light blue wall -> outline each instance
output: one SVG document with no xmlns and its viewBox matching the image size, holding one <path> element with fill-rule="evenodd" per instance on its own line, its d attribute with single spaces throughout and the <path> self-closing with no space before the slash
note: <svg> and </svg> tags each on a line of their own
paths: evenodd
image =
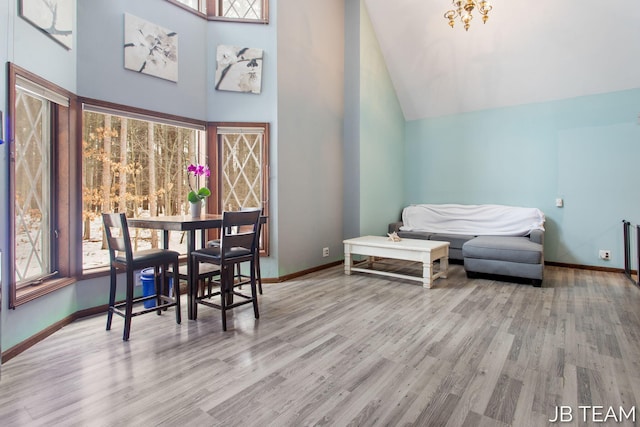
<svg viewBox="0 0 640 427">
<path fill-rule="evenodd" d="M 7 170 L 8 160 L 8 152 L 7 145 L 5 141 L 6 129 L 6 115 L 7 101 L 6 84 L 0 84 L 0 99 L 2 102 L 0 105 L 0 173 L 0 199 L 5 207 L 8 194 Z M 5 300 L 6 276 L 5 272 L 6 256 L 5 250 L 8 244 L 7 221 L 7 208 L 0 209 L 0 239 L 0 299 Z M 0 28 L 6 28 L 6 34 L 0 33 L 0 64 L 6 64 L 8 57 L 9 36 L 12 32 L 9 19 L 10 11 L 10 5 L 9 0 L 0 0 Z M 5 322 L 3 312 L 7 310 L 0 303 L 0 363 L 1 361 L 1 352 L 4 347 L 2 343 L 2 326 Z M 7 82 L 6 69 L 6 65 L 0 68 L 0 82 Z"/>
<path fill-rule="evenodd" d="M 207 62 L 206 66 L 207 98 L 207 120 L 233 122 L 241 121 L 248 122 L 275 122 L 277 115 L 277 96 L 278 92 L 277 72 L 278 54 L 277 50 L 278 18 L 276 1 L 269 1 L 270 21 L 269 25 L 226 22 L 213 22 L 207 27 L 206 44 Z M 261 94 L 254 94 L 215 90 L 216 53 L 218 45 L 228 45 L 264 49 Z"/>
<path fill-rule="evenodd" d="M 269 2 L 270 14 L 270 21 L 268 25 L 225 22 L 210 23 L 207 29 L 206 42 L 207 59 L 206 76 L 207 106 L 207 120 L 218 122 L 266 122 L 270 124 L 269 142 L 270 146 L 269 158 L 272 171 L 277 171 L 277 155 L 279 146 L 277 112 L 278 86 L 278 53 L 277 49 L 278 21 L 278 1 L 273 0 Z M 261 94 L 254 94 L 215 90 L 216 53 L 218 45 L 228 45 L 263 49 L 263 64 Z M 270 256 L 261 260 L 261 270 L 263 277 L 278 277 L 278 196 L 276 182 L 277 173 L 271 173 L 269 185 L 269 220 Z"/>
<path fill-rule="evenodd" d="M 484 111 L 408 122 L 406 128 L 405 175 L 406 203 L 493 203 L 541 208 L 546 215 L 545 257 L 547 261 L 594 266 L 623 268 L 621 220 L 626 219 L 637 224 L 640 220 L 640 200 L 638 196 L 637 162 L 640 157 L 640 126 L 637 121 L 640 110 L 640 89 L 582 97 L 566 100 Z M 598 258 L 598 249 L 611 249 L 613 259 L 607 262 Z M 554 207 L 557 196 L 564 199 L 565 208 Z"/>
<path fill-rule="evenodd" d="M 344 8 L 342 0 L 318 2 L 300 2 L 292 0 L 270 0 L 270 25 L 240 24 L 202 20 L 167 2 L 151 0 L 111 0 L 107 2 L 92 0 L 78 4 L 78 42 L 71 54 L 77 56 L 77 74 L 67 88 L 83 96 L 181 116 L 212 121 L 265 121 L 271 123 L 270 183 L 271 191 L 270 223 L 272 251 L 270 257 L 262 262 L 263 277 L 280 277 L 342 258 L 342 152 L 344 69 Z M 2 349 L 9 349 L 76 311 L 107 304 L 108 278 L 101 278 L 82 281 L 12 310 L 7 310 L 8 293 L 3 288 L 2 333 Z M 124 11 L 179 32 L 179 82 L 175 83 L 125 70 L 123 66 L 123 15 Z M 262 95 L 217 92 L 213 91 L 213 75 L 215 68 L 215 49 L 218 43 L 262 47 L 265 51 Z M 31 46 L 20 44 L 20 51 L 27 49 L 35 57 L 37 49 L 49 50 L 48 43 L 34 39 Z M 39 69 L 33 70 L 53 81 L 59 73 Z M 331 258 L 322 258 L 322 247 L 331 247 Z M 327 22 L 336 25 L 339 30 L 327 33 Z M 286 11 L 281 13 L 277 4 L 286 1 Z M 7 34 L 9 50 L 16 48 Z M 6 216 L 1 224 L 8 233 Z M 2 171 L 7 171 L 6 160 L 2 160 Z M 76 67 L 74 59 L 70 76 L 74 75 Z M 5 32 L 0 32 L 0 42 L 4 43 Z M 18 25 L 19 17 L 8 19 Z M 66 65 L 66 56 L 58 60 Z"/>
<path fill-rule="evenodd" d="M 360 191 L 360 235 L 384 235 L 387 231 L 388 224 L 399 219 L 404 198 L 403 183 L 404 157 L 403 159 L 405 120 L 385 63 L 364 2 L 361 0 L 360 37 Z"/>
<path fill-rule="evenodd" d="M 10 36 L 13 32 L 13 21 L 8 18 L 13 12 L 14 2 L 9 3 L 9 0 L 0 0 L 0 29 L 5 29 L 5 31 L 0 30 L 0 63 L 4 65 L 0 69 L 0 82 L 6 82 L 6 64 L 9 59 L 8 49 L 12 39 Z M 0 84 L 0 100 L 4 101 L 0 105 L 0 110 L 5 114 L 6 106 L 6 102 L 4 102 L 7 98 L 6 87 L 6 83 Z M 4 136 L 0 134 L 0 138 Z"/>
<path fill-rule="evenodd" d="M 84 0 L 78 2 L 78 86 L 77 95 L 194 119 L 205 120 L 207 116 L 207 47 L 206 39 L 207 21 L 166 1 L 148 0 L 112 0 L 106 1 Z M 124 68 L 124 13 L 130 14 L 178 33 L 178 83 L 135 72 Z"/>
<path fill-rule="evenodd" d="M 321 265 L 342 258 L 342 193 L 343 189 L 342 162 L 344 103 L 344 0 L 326 0 L 318 2 L 301 2 L 297 0 L 278 0 L 278 65 L 277 69 L 278 97 L 277 169 L 272 168 L 272 179 L 276 180 L 278 203 L 278 275 L 283 276 Z M 322 258 L 322 247 L 330 248 L 330 257 Z"/>
<path fill-rule="evenodd" d="M 15 64 L 61 87 L 74 93 L 76 92 L 76 79 L 77 37 L 74 37 L 72 50 L 68 50 L 23 19 L 18 16 L 18 6 L 14 4 L 15 12 L 11 18 L 13 22 L 13 33 L 9 48 L 9 60 Z M 76 18 L 74 20 L 73 34 L 77 34 Z"/>
<path fill-rule="evenodd" d="M 360 235 L 360 112 L 361 107 L 360 90 L 361 51 L 360 47 L 361 31 L 361 10 L 364 6 L 362 0 L 345 0 L 345 58 L 344 117 L 343 176 L 343 231 L 345 239 Z"/>
<path fill-rule="evenodd" d="M 75 40 L 72 50 L 66 49 L 18 16 L 18 2 L 2 0 L 0 4 L 0 59 L 2 59 L 2 82 L 0 92 L 3 101 L 1 109 L 6 115 L 8 99 L 7 88 L 6 62 L 9 61 L 63 88 L 72 92 L 76 92 L 76 67 L 77 45 Z M 0 209 L 0 250 L 3 254 L 2 261 L 2 309 L 0 315 L 0 325 L 2 329 L 0 348 L 4 351 L 64 318 L 77 310 L 74 286 L 70 286 L 39 300 L 12 310 L 8 310 L 9 293 L 7 283 L 9 283 L 8 253 L 10 233 L 8 213 L 6 208 L 9 195 L 8 186 L 8 143 L 0 145 L 0 173 L 2 174 L 0 192 L 3 209 Z"/>
<path fill-rule="evenodd" d="M 345 92 L 344 183 L 344 237 L 351 237 L 370 234 L 385 235 L 389 223 L 398 219 L 403 205 L 404 137 L 405 121 L 364 2 L 360 0 L 346 0 L 345 75 L 346 83 Z"/>
</svg>

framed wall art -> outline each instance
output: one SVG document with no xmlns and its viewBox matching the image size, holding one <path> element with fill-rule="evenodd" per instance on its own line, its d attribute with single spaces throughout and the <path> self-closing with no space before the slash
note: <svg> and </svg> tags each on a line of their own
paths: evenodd
<svg viewBox="0 0 640 427">
<path fill-rule="evenodd" d="M 259 94 L 261 91 L 262 67 L 263 63 L 263 50 L 254 48 L 219 45 L 216 53 L 217 64 L 215 76 L 215 90 L 245 92 Z"/>
<path fill-rule="evenodd" d="M 20 0 L 19 7 L 20 16 L 59 43 L 68 50 L 72 49 L 73 39 L 73 24 L 75 4 L 75 0 Z"/>
<path fill-rule="evenodd" d="M 130 14 L 125 14 L 124 21 L 124 68 L 137 72 L 150 75 L 175 82 L 178 82 L 178 34 L 174 32 Z"/>
</svg>

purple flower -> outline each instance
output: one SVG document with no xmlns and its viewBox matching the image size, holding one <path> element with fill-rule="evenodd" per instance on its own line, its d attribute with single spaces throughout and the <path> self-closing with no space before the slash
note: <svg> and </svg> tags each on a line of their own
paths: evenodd
<svg viewBox="0 0 640 427">
<path fill-rule="evenodd" d="M 199 181 L 198 177 L 202 176 L 209 177 L 211 172 L 207 165 L 194 164 L 190 164 L 187 168 L 187 182 L 190 189 L 188 196 L 188 200 L 195 203 L 202 200 L 206 197 L 210 196 L 211 194 L 210 190 L 205 187 L 198 188 L 199 186 Z M 195 188 L 191 186 L 191 181 L 189 178 L 189 174 L 193 174 L 195 178 Z"/>
</svg>

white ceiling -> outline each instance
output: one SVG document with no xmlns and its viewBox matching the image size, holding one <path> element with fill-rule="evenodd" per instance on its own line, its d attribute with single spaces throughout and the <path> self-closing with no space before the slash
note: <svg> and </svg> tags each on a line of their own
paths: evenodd
<svg viewBox="0 0 640 427">
<path fill-rule="evenodd" d="M 492 0 L 493 10 L 487 23 L 483 24 L 477 11 L 467 33 L 459 22 L 452 30 L 443 16 L 451 7 L 451 0 L 364 0 L 406 119 L 411 120 L 486 109 L 554 100 L 640 87 L 640 1 L 636 0 Z"/>
</svg>

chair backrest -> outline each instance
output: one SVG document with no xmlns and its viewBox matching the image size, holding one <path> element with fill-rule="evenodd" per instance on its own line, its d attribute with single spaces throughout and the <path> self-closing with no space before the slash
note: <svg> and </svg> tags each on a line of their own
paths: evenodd
<svg viewBox="0 0 640 427">
<path fill-rule="evenodd" d="M 260 218 L 258 221 L 255 239 L 256 237 L 256 251 L 259 251 L 260 249 L 261 227 L 262 225 Z M 241 207 L 240 210 L 243 211 L 259 210 L 261 215 L 262 215 L 263 209 L 259 207 Z"/>
<path fill-rule="evenodd" d="M 108 244 L 111 262 L 114 262 L 119 252 L 123 252 L 125 254 L 126 262 L 129 263 L 132 261 L 132 250 L 129 231 L 125 213 L 103 213 L 102 215 Z M 117 235 L 113 232 L 117 231 Z"/>
<path fill-rule="evenodd" d="M 247 249 L 251 253 L 255 253 L 257 239 L 256 238 L 258 231 L 261 209 L 252 209 L 254 210 L 228 211 L 223 212 L 222 228 L 223 232 L 221 238 L 221 255 L 223 258 L 227 255 L 233 255 L 233 250 L 239 248 Z"/>
</svg>

